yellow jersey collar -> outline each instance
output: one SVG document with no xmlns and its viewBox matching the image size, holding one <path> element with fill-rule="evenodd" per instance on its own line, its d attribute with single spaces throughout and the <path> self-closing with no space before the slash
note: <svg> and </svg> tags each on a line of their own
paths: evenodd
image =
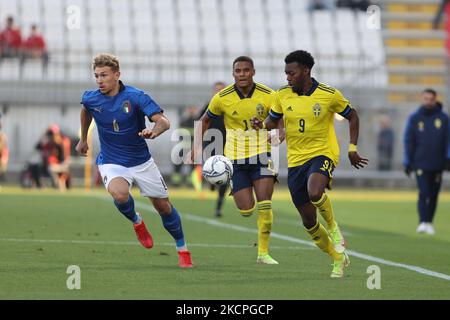
<svg viewBox="0 0 450 320">
<path fill-rule="evenodd" d="M 292 91 L 298 94 L 299 96 L 306 95 L 304 96 L 309 96 L 315 91 L 319 84 L 320 83 L 313 78 L 311 78 L 312 82 L 312 85 L 308 91 L 304 94 L 299 94 L 298 92 Z"/>
<path fill-rule="evenodd" d="M 252 87 L 247 96 L 244 96 L 241 91 L 240 91 L 236 85 L 237 84 L 234 84 L 234 88 L 236 92 L 240 98 L 242 101 L 242 99 L 251 98 L 256 88 L 256 83 L 254 83 Z"/>
</svg>

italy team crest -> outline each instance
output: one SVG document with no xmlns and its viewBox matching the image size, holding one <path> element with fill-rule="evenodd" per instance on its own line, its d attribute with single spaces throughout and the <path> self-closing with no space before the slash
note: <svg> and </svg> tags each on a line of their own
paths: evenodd
<svg viewBox="0 0 450 320">
<path fill-rule="evenodd" d="M 313 107 L 313 113 L 315 117 L 319 117 L 321 112 L 321 107 L 319 103 L 316 103 Z"/>
<path fill-rule="evenodd" d="M 129 113 L 131 112 L 131 105 L 130 101 L 126 100 L 125 102 L 124 100 L 122 107 L 124 112 L 128 114 Z"/>
</svg>

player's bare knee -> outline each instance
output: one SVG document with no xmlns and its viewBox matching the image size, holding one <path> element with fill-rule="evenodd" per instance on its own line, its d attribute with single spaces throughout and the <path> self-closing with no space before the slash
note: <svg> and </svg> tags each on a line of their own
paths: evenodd
<svg viewBox="0 0 450 320">
<path fill-rule="evenodd" d="M 130 193 L 117 190 L 109 190 L 109 191 L 111 195 L 114 199 L 115 201 L 119 203 L 123 203 L 127 202 L 129 197 L 129 194 Z"/>
<path fill-rule="evenodd" d="M 318 189 L 316 190 L 308 190 L 308 194 L 311 201 L 316 202 L 320 200 L 323 194 L 323 190 Z"/>
<path fill-rule="evenodd" d="M 153 201 L 153 205 L 155 209 L 159 214 L 163 214 L 168 215 L 172 212 L 172 207 L 171 203 L 167 200 L 157 199 L 159 200 Z"/>
</svg>

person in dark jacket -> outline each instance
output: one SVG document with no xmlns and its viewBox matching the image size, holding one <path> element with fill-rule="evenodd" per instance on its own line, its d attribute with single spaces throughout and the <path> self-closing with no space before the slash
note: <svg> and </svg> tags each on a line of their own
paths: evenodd
<svg viewBox="0 0 450 320">
<path fill-rule="evenodd" d="M 223 150 L 225 143 L 226 136 L 226 132 L 223 120 L 223 115 L 215 119 L 211 119 L 209 129 L 214 129 L 219 130 L 223 139 L 221 142 L 222 148 L 221 152 L 216 150 L 214 150 L 210 156 L 217 154 L 223 155 Z M 222 217 L 222 208 L 226 191 L 227 189 L 227 185 L 218 186 L 218 195 L 215 214 L 216 217 Z M 218 81 L 213 84 L 212 96 L 219 92 L 226 87 L 226 83 Z M 198 118 L 201 118 L 208 108 L 208 102 L 201 111 Z M 203 142 L 203 151 L 211 143 L 215 142 L 214 140 L 210 142 Z M 215 187 L 211 185 L 211 188 L 215 188 Z"/>
<path fill-rule="evenodd" d="M 442 180 L 442 174 L 445 168 L 448 151 L 449 139 L 449 120 L 447 115 L 442 110 L 442 106 L 436 99 L 436 92 L 432 89 L 425 89 L 422 94 L 422 104 L 419 109 L 410 115 L 404 133 L 404 158 L 403 162 L 405 173 L 409 176 L 411 172 L 415 172 L 419 192 L 418 207 L 420 223 L 416 231 L 420 233 L 434 234 L 435 232 L 432 224 Z"/>
<path fill-rule="evenodd" d="M 191 139 L 184 139 L 184 141 L 180 135 L 180 143 L 186 148 L 190 148 L 194 135 L 194 121 L 196 120 L 199 107 L 192 105 L 190 105 L 181 110 L 180 115 L 180 120 L 178 128 L 185 131 L 185 133 L 189 133 Z M 171 176 L 171 184 L 177 188 L 185 183 L 195 185 L 195 181 L 189 181 L 188 177 L 192 178 L 192 169 L 190 165 L 185 168 L 185 164 L 181 163 L 173 163 L 173 172 Z"/>
<path fill-rule="evenodd" d="M 450 123 L 449 126 L 449 139 L 448 150 L 447 155 L 446 166 L 446 170 L 449 171 L 450 171 Z"/>
<path fill-rule="evenodd" d="M 385 115 L 380 118 L 380 130 L 378 134 L 377 140 L 378 162 L 378 170 L 383 171 L 390 171 L 392 167 L 393 152 L 395 139 L 394 129 L 391 126 L 391 118 L 387 115 Z"/>
</svg>

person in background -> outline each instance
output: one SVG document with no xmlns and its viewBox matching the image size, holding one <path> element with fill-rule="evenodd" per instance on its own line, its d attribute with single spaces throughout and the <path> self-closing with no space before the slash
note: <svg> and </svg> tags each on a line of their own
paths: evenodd
<svg viewBox="0 0 450 320">
<path fill-rule="evenodd" d="M 442 106 L 436 99 L 437 94 L 435 90 L 431 89 L 427 89 L 422 92 L 422 105 L 414 112 L 408 118 L 404 134 L 404 157 L 403 164 L 406 175 L 409 176 L 411 172 L 415 172 L 417 183 L 419 190 L 418 206 L 419 218 L 419 224 L 416 231 L 419 233 L 426 233 L 432 235 L 436 232 L 432 224 L 437 205 L 438 197 L 442 181 L 442 174 L 446 164 L 448 154 L 449 134 L 449 120 L 447 115 L 442 111 Z"/>
<path fill-rule="evenodd" d="M 309 0 L 308 7 L 307 7 L 309 11 L 320 10 L 333 10 L 335 9 L 335 5 L 334 0 Z"/>
<path fill-rule="evenodd" d="M 449 127 L 449 139 L 448 150 L 447 155 L 446 166 L 446 170 L 449 171 L 450 171 L 450 124 Z"/>
<path fill-rule="evenodd" d="M 46 129 L 45 134 L 41 138 L 37 144 L 36 149 L 40 151 L 42 160 L 41 163 L 39 175 L 37 181 L 40 181 L 40 177 L 41 175 L 50 177 L 52 182 L 52 187 L 56 188 L 60 188 L 60 182 L 58 174 L 61 170 L 60 165 L 64 159 L 64 149 L 61 137 L 59 133 L 59 126 L 53 125 Z M 39 182 L 37 187 L 41 187 L 41 182 Z"/>
<path fill-rule="evenodd" d="M 222 139 L 221 143 L 222 147 L 221 153 L 214 149 L 214 151 L 211 156 L 218 154 L 224 155 L 223 154 L 226 138 L 226 132 L 223 120 L 223 115 L 220 115 L 219 117 L 212 119 L 210 124 L 209 129 L 214 129 L 219 131 L 221 135 Z M 218 217 L 222 217 L 222 208 L 226 191 L 227 189 L 227 185 L 222 185 L 218 187 L 218 196 L 216 205 L 215 216 Z M 226 87 L 225 83 L 220 81 L 216 81 L 213 86 L 212 95 L 213 96 L 215 95 Z M 210 103 L 206 103 L 203 109 L 200 113 L 198 121 L 201 117 L 207 110 Z M 214 141 L 209 142 L 204 142 L 203 149 L 207 148 L 208 145 Z M 215 186 L 211 185 L 211 189 L 214 190 Z"/>
<path fill-rule="evenodd" d="M 337 7 L 340 8 L 349 8 L 353 10 L 357 10 L 366 11 L 368 7 L 372 4 L 371 1 L 367 0 L 338 0 L 337 3 Z"/>
<path fill-rule="evenodd" d="M 21 66 L 23 66 L 26 59 L 42 59 L 43 70 L 45 74 L 48 64 L 49 59 L 49 55 L 46 47 L 46 43 L 43 36 L 39 33 L 35 24 L 34 23 L 31 27 L 30 35 L 28 37 L 24 42 L 22 46 L 21 59 Z"/>
<path fill-rule="evenodd" d="M 391 126 L 391 120 L 388 115 L 383 115 L 380 119 L 380 130 L 377 139 L 378 163 L 378 170 L 383 171 L 390 171 L 392 167 L 393 150 L 395 137 L 394 135 L 394 131 Z"/>
<path fill-rule="evenodd" d="M 7 169 L 8 162 L 9 158 L 9 152 L 6 133 L 2 132 L 2 126 L 1 119 L 2 115 L 0 112 L 0 181 L 4 180 L 4 175 Z"/>
<path fill-rule="evenodd" d="M 66 191 L 69 186 L 70 178 L 70 155 L 71 143 L 70 138 L 62 134 L 60 129 L 58 125 L 53 125 L 49 127 L 51 142 L 52 143 L 50 155 L 48 159 L 49 171 L 51 174 L 53 180 L 61 192 L 62 191 Z"/>
<path fill-rule="evenodd" d="M 6 28 L 0 32 L 0 63 L 3 58 L 14 58 L 19 57 L 21 47 L 22 43 L 22 38 L 21 33 L 19 29 L 14 27 L 14 19 L 12 16 L 8 16 L 6 22 Z"/>
<path fill-rule="evenodd" d="M 437 29 L 439 29 L 442 19 L 444 12 L 447 17 L 447 18 L 444 25 L 444 29 L 447 35 L 446 38 L 446 42 L 445 46 L 447 51 L 447 66 L 449 66 L 450 64 L 450 4 L 450 0 L 441 0 L 440 5 L 437 12 L 436 13 L 432 23 L 432 28 L 436 30 Z"/>
<path fill-rule="evenodd" d="M 188 149 L 192 142 L 194 127 L 194 122 L 196 119 L 198 111 L 198 106 L 189 106 L 184 109 L 184 113 L 180 115 L 179 129 L 183 129 L 188 131 L 192 140 L 180 140 L 182 144 L 186 144 Z M 173 172 L 171 176 L 171 185 L 178 187 L 185 183 L 187 179 L 185 172 L 182 171 L 186 167 L 188 168 L 191 180 L 191 182 L 197 191 L 198 185 L 202 181 L 196 181 L 194 175 L 196 174 L 192 171 L 191 166 L 186 166 L 182 163 L 178 164 L 173 163 Z"/>
</svg>

